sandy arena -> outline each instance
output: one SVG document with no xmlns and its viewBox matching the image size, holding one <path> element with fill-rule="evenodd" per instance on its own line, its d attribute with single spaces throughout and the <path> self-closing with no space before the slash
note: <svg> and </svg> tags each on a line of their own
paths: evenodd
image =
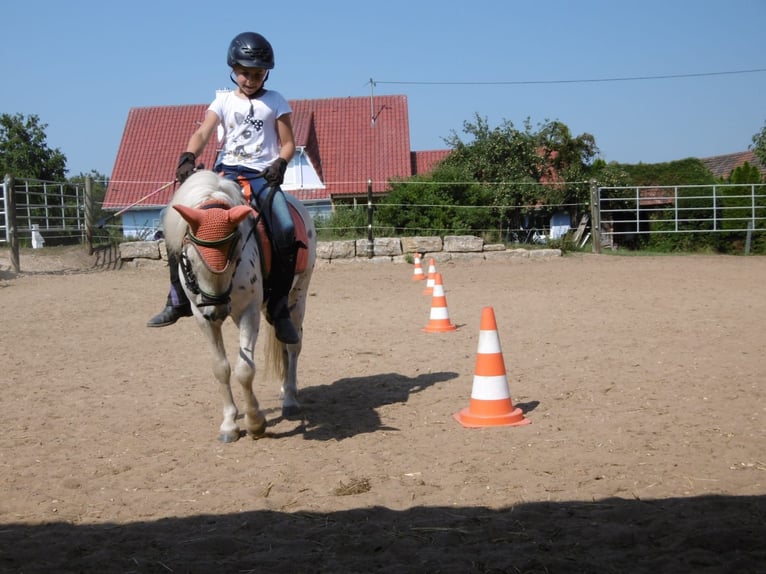
<svg viewBox="0 0 766 574">
<path fill-rule="evenodd" d="M 269 420 L 268 438 L 223 445 L 216 440 L 222 412 L 206 342 L 191 318 L 164 329 L 146 329 L 145 321 L 162 307 L 168 284 L 165 268 L 104 269 L 78 248 L 21 251 L 21 276 L 10 271 L 8 250 L 0 250 L 1 341 L 0 573 L 416 572 L 453 573 L 766 572 L 766 295 L 766 257 L 573 255 L 548 260 L 464 261 L 439 264 L 454 333 L 424 333 L 432 301 L 407 264 L 327 263 L 314 271 L 299 373 L 304 421 L 282 420 L 276 382 L 256 380 L 256 393 Z M 452 418 L 471 398 L 481 309 L 494 307 L 512 401 L 532 423 L 517 427 L 465 429 Z M 236 352 L 236 331 L 230 322 L 226 333 L 230 357 Z"/>
</svg>

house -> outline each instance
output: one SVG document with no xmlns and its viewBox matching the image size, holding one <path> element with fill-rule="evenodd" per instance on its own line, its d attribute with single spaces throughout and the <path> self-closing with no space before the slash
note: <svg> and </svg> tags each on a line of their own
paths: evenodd
<svg viewBox="0 0 766 574">
<path fill-rule="evenodd" d="M 316 217 L 327 214 L 339 203 L 367 202 L 368 181 L 372 182 L 373 197 L 378 198 L 387 192 L 390 178 L 405 178 L 430 171 L 450 150 L 414 152 L 410 149 L 408 109 L 406 95 L 290 100 L 297 152 L 288 167 L 283 188 L 300 199 Z M 205 104 L 132 108 L 129 113 L 103 205 L 104 210 L 126 210 L 122 217 L 124 235 L 134 237 L 150 237 L 160 225 L 162 211 L 171 199 L 175 186 L 161 187 L 174 179 L 178 157 L 185 149 L 190 136 L 202 120 L 209 106 Z M 198 159 L 206 168 L 212 168 L 219 149 L 212 140 Z"/>
</svg>

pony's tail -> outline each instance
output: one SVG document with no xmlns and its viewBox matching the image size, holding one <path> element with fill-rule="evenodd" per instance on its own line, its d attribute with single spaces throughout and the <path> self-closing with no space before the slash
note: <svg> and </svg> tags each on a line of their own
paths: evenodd
<svg viewBox="0 0 766 574">
<path fill-rule="evenodd" d="M 266 379 L 273 380 L 283 381 L 286 373 L 285 356 L 286 349 L 285 344 L 277 339 L 274 327 L 268 321 L 263 321 L 262 324 L 265 331 L 264 366 L 264 372 Z"/>
</svg>

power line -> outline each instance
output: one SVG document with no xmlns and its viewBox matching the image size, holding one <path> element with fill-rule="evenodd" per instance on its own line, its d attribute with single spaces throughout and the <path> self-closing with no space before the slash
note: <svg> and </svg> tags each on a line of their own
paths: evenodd
<svg viewBox="0 0 766 574">
<path fill-rule="evenodd" d="M 586 79 L 554 80 L 528 80 L 506 81 L 383 81 L 370 79 L 371 85 L 384 84 L 409 85 L 527 85 L 560 84 L 597 83 L 638 81 L 672 79 L 695 78 L 761 73 L 766 72 L 766 68 L 757 68 L 755 69 L 678 74 L 602 78 Z"/>
</svg>

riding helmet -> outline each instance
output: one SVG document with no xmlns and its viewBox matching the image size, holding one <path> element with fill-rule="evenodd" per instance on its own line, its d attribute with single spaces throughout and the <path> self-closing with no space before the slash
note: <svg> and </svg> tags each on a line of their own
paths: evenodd
<svg viewBox="0 0 766 574">
<path fill-rule="evenodd" d="M 261 68 L 269 70 L 274 68 L 274 54 L 271 44 L 260 34 L 253 32 L 245 32 L 237 35 L 231 42 L 229 46 L 228 53 L 227 62 L 230 67 L 237 65 L 250 68 Z"/>
</svg>

